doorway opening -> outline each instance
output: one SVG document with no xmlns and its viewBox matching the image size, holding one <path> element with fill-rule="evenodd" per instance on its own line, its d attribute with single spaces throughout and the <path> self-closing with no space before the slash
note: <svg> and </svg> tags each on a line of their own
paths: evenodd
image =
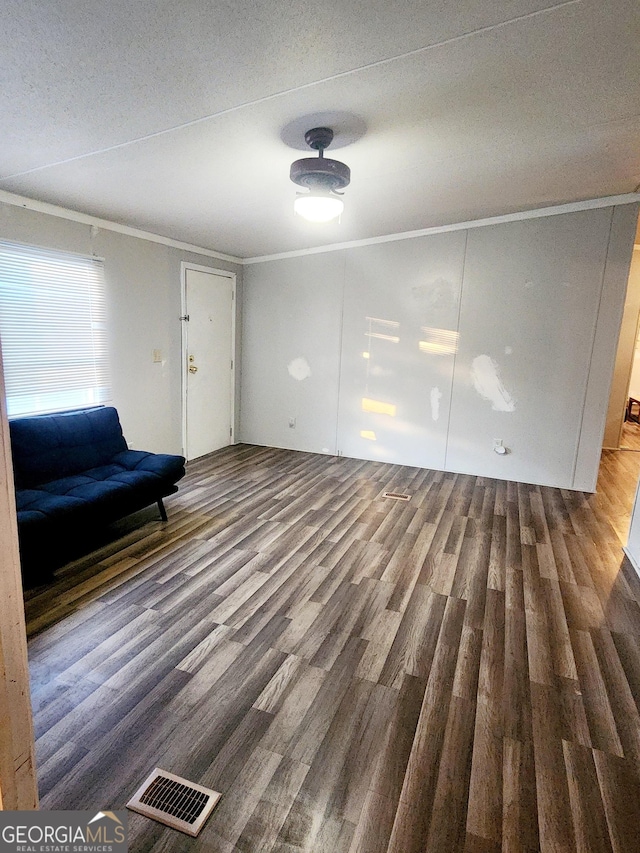
<svg viewBox="0 0 640 853">
<path fill-rule="evenodd" d="M 631 368 L 630 378 L 627 395 L 627 400 L 621 434 L 620 449 L 636 451 L 640 452 L 640 327 L 636 339 Z"/>
<path fill-rule="evenodd" d="M 640 399 L 640 225 L 631 263 L 626 298 L 625 302 L 607 414 L 603 445 L 604 450 L 640 450 L 640 403 L 632 402 Z"/>
</svg>

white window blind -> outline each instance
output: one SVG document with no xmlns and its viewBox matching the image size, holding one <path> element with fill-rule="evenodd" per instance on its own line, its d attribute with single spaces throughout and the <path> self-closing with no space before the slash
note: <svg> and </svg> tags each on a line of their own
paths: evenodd
<svg viewBox="0 0 640 853">
<path fill-rule="evenodd" d="M 74 409 L 109 402 L 110 388 L 106 334 L 105 293 L 103 263 L 99 260 L 0 241 L 0 324 L 8 413 L 10 417 Z"/>
</svg>

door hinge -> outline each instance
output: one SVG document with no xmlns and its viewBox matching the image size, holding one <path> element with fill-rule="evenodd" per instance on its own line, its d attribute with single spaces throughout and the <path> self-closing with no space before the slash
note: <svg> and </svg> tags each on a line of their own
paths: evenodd
<svg viewBox="0 0 640 853">
<path fill-rule="evenodd" d="M 181 321 L 187 321 L 187 323 L 190 319 L 189 315 L 187 314 L 188 315 L 180 316 L 179 319 Z"/>
<path fill-rule="evenodd" d="M 230 364 L 231 370 L 233 370 L 234 363 L 232 359 Z"/>
<path fill-rule="evenodd" d="M 231 426 L 229 432 L 230 437 L 234 436 L 233 435 L 233 429 Z"/>
</svg>

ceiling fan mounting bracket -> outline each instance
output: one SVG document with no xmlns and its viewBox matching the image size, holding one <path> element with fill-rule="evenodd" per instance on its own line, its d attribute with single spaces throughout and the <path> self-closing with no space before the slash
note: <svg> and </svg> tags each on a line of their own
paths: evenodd
<svg viewBox="0 0 640 853">
<path fill-rule="evenodd" d="M 322 157 L 322 152 L 330 145 L 334 137 L 334 133 L 332 129 L 327 127 L 318 127 L 308 130 L 305 134 L 305 141 L 312 149 L 320 151 Z"/>
</svg>

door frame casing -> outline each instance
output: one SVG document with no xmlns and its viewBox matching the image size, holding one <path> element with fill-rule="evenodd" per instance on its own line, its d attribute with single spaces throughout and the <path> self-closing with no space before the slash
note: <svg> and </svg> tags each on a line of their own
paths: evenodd
<svg viewBox="0 0 640 853">
<path fill-rule="evenodd" d="M 235 401 L 236 393 L 235 380 L 236 358 L 236 318 L 237 304 L 236 297 L 237 275 L 233 272 L 197 264 L 191 262 L 181 261 L 181 312 L 180 316 L 181 330 L 181 364 L 182 450 L 183 455 L 187 456 L 187 388 L 188 348 L 188 329 L 189 321 L 185 319 L 187 314 L 187 296 L 186 292 L 187 274 L 189 270 L 206 273 L 226 278 L 231 281 L 232 293 L 231 334 L 231 383 L 230 406 L 230 444 L 235 444 Z"/>
<path fill-rule="evenodd" d="M 0 531 L 4 545 L 0 551 L 0 810 L 30 810 L 38 808 L 38 794 L 35 763 L 35 748 L 27 652 L 27 642 L 21 572 L 19 555 L 16 508 L 10 436 L 6 407 L 2 357 L 0 346 L 0 471 Z"/>
</svg>

